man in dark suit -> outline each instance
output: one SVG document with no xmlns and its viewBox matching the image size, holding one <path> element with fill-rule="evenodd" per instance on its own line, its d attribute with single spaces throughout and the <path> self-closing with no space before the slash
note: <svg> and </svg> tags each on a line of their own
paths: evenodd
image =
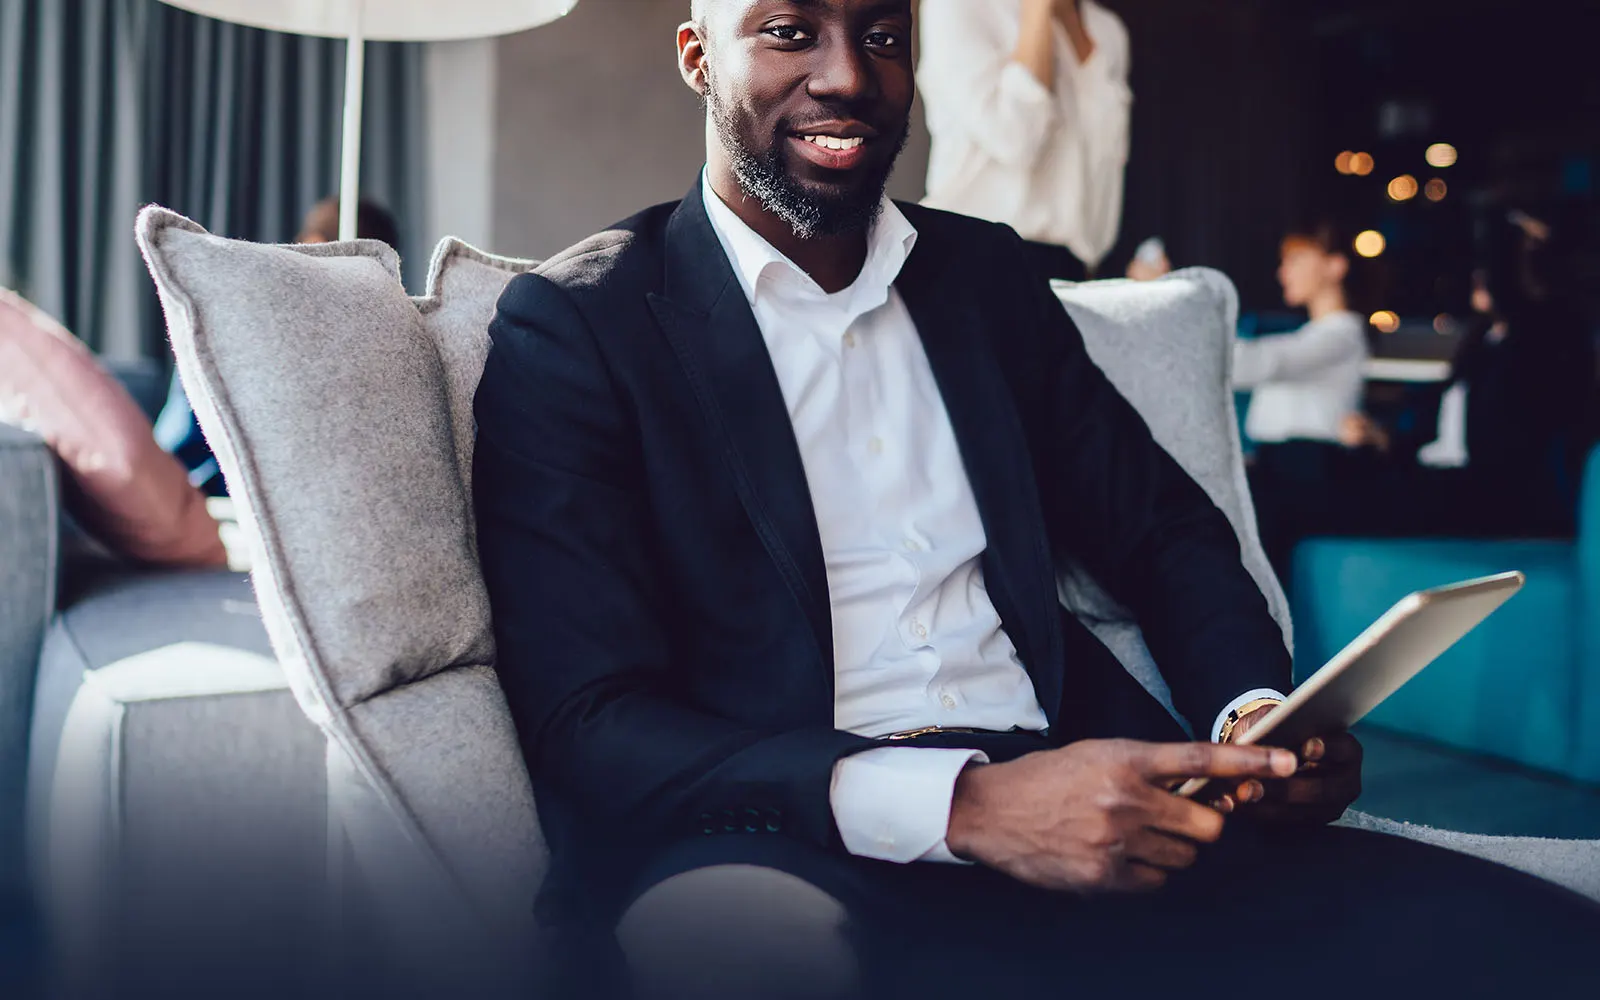
<svg viewBox="0 0 1600 1000">
<path fill-rule="evenodd" d="M 1433 975 L 1400 940 L 1422 928 L 1424 948 L 1473 928 L 1489 903 L 1508 940 L 1561 976 L 1555 932 L 1598 925 L 1582 901 L 1508 871 L 1388 838 L 1324 828 L 1359 792 L 1359 746 L 1343 733 L 1289 751 L 1194 742 L 1056 600 L 1055 567 L 1070 553 L 1135 613 L 1184 717 L 1217 742 L 1237 737 L 1289 687 L 1289 657 L 1227 523 L 1088 358 L 1078 333 L 1008 228 L 884 200 L 884 185 L 904 139 L 913 96 L 911 0 L 704 0 L 678 34 L 683 78 L 706 99 L 712 129 L 704 178 L 682 203 L 649 209 L 512 282 L 501 302 L 477 403 L 476 497 L 481 558 L 493 601 L 502 681 L 520 731 L 553 854 L 544 915 L 563 930 L 616 930 L 641 995 L 987 995 L 1010 986 L 1143 987 L 1213 975 L 1240 981 L 1369 939 L 1382 969 Z M 1168 794 L 1170 784 L 1197 775 L 1224 782 L 1203 804 Z M 1485 948 L 1461 964 L 1479 975 L 1506 971 Z M 596 965 L 571 989 L 595 995 Z"/>
</svg>

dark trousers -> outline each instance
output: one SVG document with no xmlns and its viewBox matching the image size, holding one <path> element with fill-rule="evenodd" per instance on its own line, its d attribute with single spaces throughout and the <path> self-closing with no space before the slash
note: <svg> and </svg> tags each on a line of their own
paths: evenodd
<svg viewBox="0 0 1600 1000">
<path fill-rule="evenodd" d="M 1339 997 L 1503 996 L 1506 991 L 1582 995 L 1600 983 L 1600 905 L 1512 869 L 1400 838 L 1338 827 L 1287 832 L 1261 828 L 1235 816 L 1221 842 L 1205 849 L 1198 864 L 1153 894 L 1086 898 L 1034 889 L 983 867 L 926 863 L 896 865 L 823 850 L 788 838 L 729 835 L 684 840 L 659 853 L 637 886 L 636 900 L 658 887 L 671 887 L 666 915 L 641 933 L 666 934 L 678 951 L 694 951 L 695 927 L 702 920 L 715 942 L 692 960 L 700 986 L 718 983 L 717 963 L 736 964 L 748 949 L 762 953 L 766 968 L 787 970 L 770 983 L 729 986 L 748 996 L 989 997 L 1017 990 L 1053 997 L 1231 996 L 1258 990 L 1295 998 Z M 941 743 L 979 746 L 998 762 L 1037 748 L 1028 738 L 946 737 Z M 644 996 L 706 996 L 694 985 L 645 981 Z M 835 965 L 854 962 L 854 977 L 843 991 Z M 793 946 L 823 951 L 813 963 L 789 953 Z M 827 922 L 822 937 L 806 920 Z"/>
<path fill-rule="evenodd" d="M 1074 281 L 1088 281 L 1087 267 L 1069 250 L 1063 246 L 1029 241 L 1026 245 L 1028 256 L 1037 274 L 1047 280 L 1056 279 Z"/>
<path fill-rule="evenodd" d="M 1354 452 L 1334 443 L 1304 440 L 1259 444 L 1247 474 L 1263 547 L 1281 584 L 1289 587 L 1292 552 L 1298 542 L 1311 536 L 1359 533 L 1367 523 L 1372 479 L 1370 454 Z"/>
</svg>

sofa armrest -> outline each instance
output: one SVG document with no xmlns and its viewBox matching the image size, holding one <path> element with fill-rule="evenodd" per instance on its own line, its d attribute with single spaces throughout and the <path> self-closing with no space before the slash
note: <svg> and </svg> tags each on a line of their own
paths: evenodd
<svg viewBox="0 0 1600 1000">
<path fill-rule="evenodd" d="M 53 455 L 41 438 L 0 423 L 0 900 L 25 885 L 23 816 L 29 727 L 38 659 L 44 633 L 55 608 L 58 534 L 58 473 Z"/>
<path fill-rule="evenodd" d="M 34 859 L 62 982 L 85 995 L 107 995 L 110 983 L 122 994 L 212 995 L 221 984 L 251 982 L 263 995 L 310 996 L 325 980 L 319 958 L 327 933 L 323 736 L 298 710 L 276 661 L 256 653 L 203 642 L 178 642 L 85 671 L 60 731 L 58 756 L 33 811 Z M 56 633 L 51 633 L 49 657 L 70 656 Z"/>
</svg>

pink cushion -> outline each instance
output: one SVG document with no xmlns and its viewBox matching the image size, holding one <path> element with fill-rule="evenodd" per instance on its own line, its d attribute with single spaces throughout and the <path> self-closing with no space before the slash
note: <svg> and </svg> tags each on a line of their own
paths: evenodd
<svg viewBox="0 0 1600 1000">
<path fill-rule="evenodd" d="M 133 559 L 156 564 L 193 567 L 226 565 L 227 560 L 215 520 L 207 513 L 203 495 L 189 483 L 183 467 L 155 443 L 150 422 L 122 386 L 68 330 L 16 294 L 0 288 L 0 421 L 20 425 L 42 437 L 65 464 L 75 488 L 67 490 L 69 510 L 106 545 Z"/>
</svg>

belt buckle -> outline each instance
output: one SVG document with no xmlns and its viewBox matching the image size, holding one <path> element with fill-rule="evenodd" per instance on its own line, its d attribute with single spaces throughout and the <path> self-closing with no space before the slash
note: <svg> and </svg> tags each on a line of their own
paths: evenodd
<svg viewBox="0 0 1600 1000">
<path fill-rule="evenodd" d="M 946 731 L 943 726 L 934 725 L 925 727 L 893 733 L 882 738 L 891 742 L 909 740 L 922 736 Z"/>
</svg>

